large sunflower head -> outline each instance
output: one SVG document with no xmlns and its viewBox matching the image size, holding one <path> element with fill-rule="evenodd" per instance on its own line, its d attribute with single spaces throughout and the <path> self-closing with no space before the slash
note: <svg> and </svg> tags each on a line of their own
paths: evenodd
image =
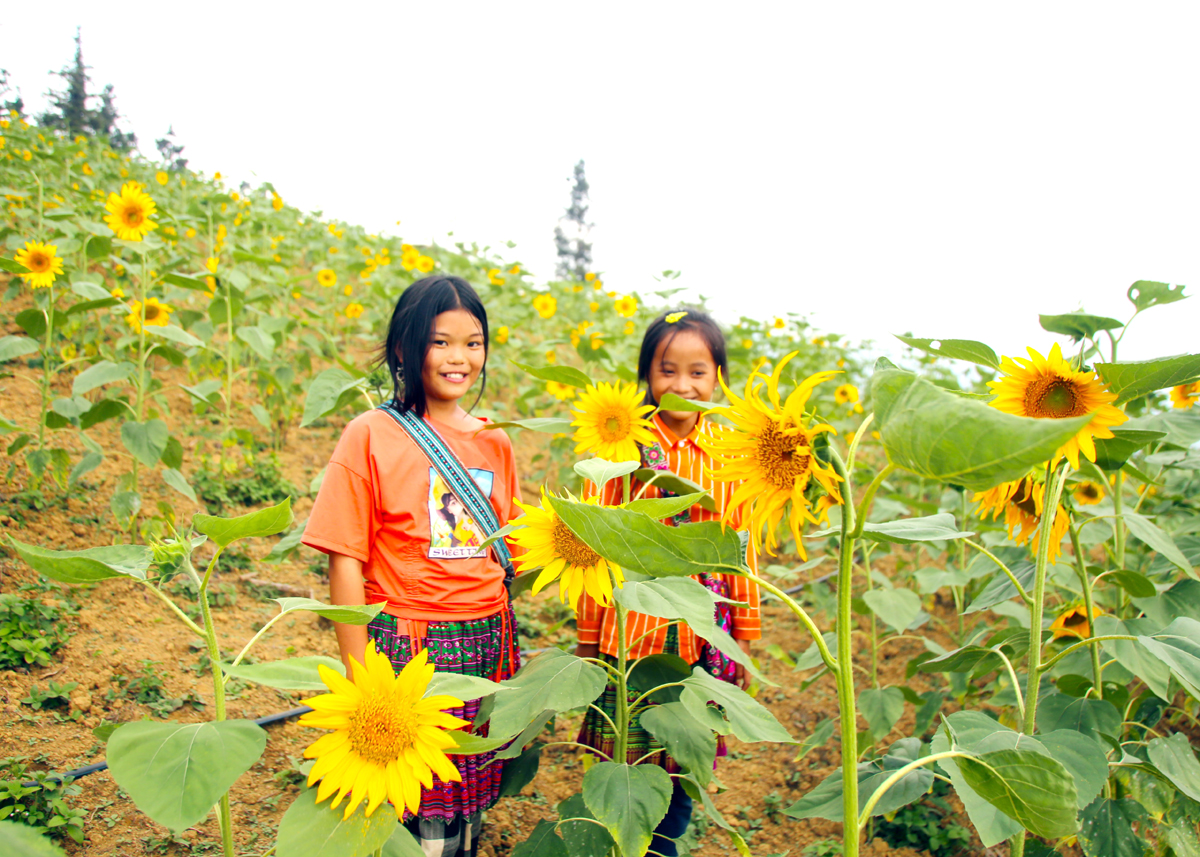
<svg viewBox="0 0 1200 857">
<path fill-rule="evenodd" d="M 1188 384 L 1177 385 L 1171 389 L 1170 398 L 1173 408 L 1178 409 L 1185 409 L 1190 408 L 1200 400 L 1200 381 L 1196 381 Z"/>
<path fill-rule="evenodd" d="M 1029 347 L 1029 359 L 1003 357 L 1000 368 L 1003 376 L 987 383 L 997 395 L 990 405 L 1004 412 L 1025 417 L 1057 419 L 1072 418 L 1090 414 L 1093 418 L 1058 450 L 1052 459 L 1056 462 L 1066 455 L 1073 468 L 1079 469 L 1079 452 L 1093 462 L 1096 458 L 1094 438 L 1108 439 L 1113 437 L 1110 427 L 1126 422 L 1127 415 L 1111 404 L 1116 398 L 1092 372 L 1076 371 L 1063 359 L 1059 345 L 1055 343 L 1047 358 Z"/>
<path fill-rule="evenodd" d="M 577 427 L 573 437 L 577 444 L 575 452 L 591 452 L 606 460 L 615 462 L 637 460 L 641 457 L 637 443 L 653 443 L 652 425 L 645 417 L 655 407 L 643 404 L 642 395 L 635 384 L 613 384 L 603 382 L 587 387 L 585 392 L 580 395 L 572 412 L 575 418 L 571 425 Z"/>
<path fill-rule="evenodd" d="M 721 385 L 730 403 L 713 411 L 726 414 L 735 424 L 735 429 L 722 429 L 713 438 L 700 437 L 700 445 L 713 459 L 712 477 L 718 480 L 738 483 L 722 519 L 728 521 L 740 512 L 757 551 L 763 542 L 761 531 L 766 529 L 765 549 L 772 554 L 777 544 L 776 529 L 790 500 L 791 506 L 788 523 L 801 556 L 806 556 L 800 535 L 805 522 L 816 523 L 832 505 L 842 502 L 838 484 L 842 479 L 815 454 L 814 441 L 820 434 L 835 431 L 831 426 L 818 422 L 804 410 L 815 387 L 839 373 L 824 372 L 808 377 L 782 403 L 778 386 L 783 368 L 798 352 L 783 357 L 770 377 L 756 370 L 747 381 L 744 398 L 737 397 L 721 378 Z M 818 517 L 812 512 L 812 502 L 817 501 Z M 763 402 L 762 392 L 765 388 L 769 401 Z M 824 504 L 820 502 L 822 496 L 829 498 Z"/>
<path fill-rule="evenodd" d="M 141 332 L 144 326 L 166 326 L 174 309 L 169 305 L 160 303 L 157 298 L 150 297 L 144 304 L 136 300 L 131 303 L 131 312 L 126 318 L 126 323 L 136 332 Z"/>
<path fill-rule="evenodd" d="M 19 275 L 33 288 L 49 287 L 59 275 L 63 273 L 63 263 L 61 258 L 57 257 L 57 249 L 55 245 L 36 242 L 27 242 L 24 248 L 17 251 L 14 258 L 16 262 L 29 269 L 30 273 Z"/>
<path fill-rule="evenodd" d="M 1085 606 L 1077 605 L 1061 613 L 1050 626 L 1054 639 L 1065 637 L 1076 637 L 1082 639 L 1088 639 L 1091 635 L 1091 624 L 1088 618 Z M 1092 619 L 1102 615 L 1102 611 L 1093 605 Z"/>
<path fill-rule="evenodd" d="M 517 503 L 527 514 L 511 523 L 524 525 L 510 536 L 511 540 L 526 549 L 525 553 L 515 560 L 520 571 L 543 568 L 532 588 L 535 594 L 555 579 L 560 578 L 559 590 L 560 601 L 570 601 L 575 609 L 584 590 L 601 605 L 611 605 L 613 587 L 621 588 L 624 581 L 621 569 L 595 552 L 574 534 L 550 507 L 544 489 L 540 506 Z M 592 497 L 584 501 L 595 506 L 599 503 L 599 497 Z"/>
<path fill-rule="evenodd" d="M 403 818 L 405 807 L 415 815 L 420 809 L 422 785 L 431 789 L 435 773 L 442 781 L 460 781 L 462 776 L 442 751 L 458 744 L 447 731 L 470 725 L 465 721 L 442 710 L 464 705 L 462 701 L 449 695 L 424 696 L 435 669 L 422 649 L 396 676 L 389 660 L 368 641 L 363 664 L 351 658 L 353 681 L 320 664 L 320 676 L 331 692 L 305 701 L 313 710 L 299 718 L 302 725 L 334 731 L 318 739 L 304 751 L 304 757 L 317 760 L 309 773 L 308 786 L 320 781 L 316 800 L 320 802 L 337 792 L 331 807 L 336 809 L 345 797 L 350 799 L 343 816 L 347 819 L 365 799 L 367 816 L 386 799 L 390 801 L 398 818 Z"/>
<path fill-rule="evenodd" d="M 975 493 L 973 500 L 979 503 L 975 514 L 985 519 L 989 513 L 994 520 L 1003 512 L 1006 528 L 1011 539 L 1021 546 L 1031 541 L 1031 551 L 1038 552 L 1040 539 L 1040 523 L 1044 511 L 1045 485 L 1032 470 L 1028 475 L 1020 479 L 1006 482 L 986 491 Z M 1049 550 L 1049 561 L 1053 563 L 1061 551 L 1061 545 L 1069 526 L 1069 519 L 1066 511 L 1061 504 L 1057 508 L 1051 531 L 1051 544 Z"/>
<path fill-rule="evenodd" d="M 140 184 L 128 181 L 122 188 L 120 194 L 110 193 L 106 206 L 108 213 L 105 217 L 105 221 L 121 240 L 140 241 L 151 231 L 159 227 L 150 218 L 156 213 L 156 205 L 151 197 L 142 190 Z"/>
<path fill-rule="evenodd" d="M 1094 505 L 1100 503 L 1104 496 L 1104 490 L 1102 486 L 1095 482 L 1085 480 L 1077 483 L 1073 490 L 1072 495 L 1078 505 Z"/>
</svg>

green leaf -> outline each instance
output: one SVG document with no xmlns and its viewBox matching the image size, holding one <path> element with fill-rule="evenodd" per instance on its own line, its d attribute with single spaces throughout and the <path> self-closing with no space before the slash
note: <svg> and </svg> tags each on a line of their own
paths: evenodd
<svg viewBox="0 0 1200 857">
<path fill-rule="evenodd" d="M 9 857 L 65 857 L 65 852 L 35 828 L 25 824 L 6 820 L 0 820 L 0 852 Z M 9 260 L 0 260 L 1 263 Z"/>
<path fill-rule="evenodd" d="M 633 473 L 641 466 L 638 461 L 611 462 L 604 459 L 596 458 L 587 460 L 576 462 L 572 469 L 584 479 L 589 480 L 600 489 L 609 481 Z"/>
<path fill-rule="evenodd" d="M 1200 582 L 1189 579 L 1184 579 L 1177 582 L 1167 590 L 1154 597 L 1134 599 L 1134 604 L 1162 629 L 1179 617 L 1185 617 L 1200 621 Z"/>
<path fill-rule="evenodd" d="M 143 423 L 130 420 L 121 425 L 121 439 L 126 449 L 140 462 L 147 467 L 153 467 L 159 460 L 170 436 L 166 423 L 159 419 L 153 419 Z"/>
<path fill-rule="evenodd" d="M 1186 617 L 1180 617 L 1172 621 L 1166 628 L 1152 635 L 1138 637 L 1138 641 L 1170 668 L 1172 674 L 1194 698 L 1200 699 L 1200 622 Z"/>
<path fill-rule="evenodd" d="M 275 339 L 270 333 L 257 326 L 237 327 L 236 334 L 237 338 L 249 345 L 262 359 L 269 360 L 273 356 L 275 347 Z"/>
<path fill-rule="evenodd" d="M 145 325 L 145 331 L 179 344 L 189 347 L 206 347 L 204 342 L 176 325 Z"/>
<path fill-rule="evenodd" d="M 383 845 L 381 857 L 425 857 L 420 842 L 401 824 L 397 824 L 394 831 L 389 838 Z M 363 857 L 367 857 L 371 852 L 363 852 Z"/>
<path fill-rule="evenodd" d="M 1068 729 L 1038 735 L 1036 740 L 1050 757 L 1060 762 L 1072 776 L 1077 792 L 1077 809 L 1083 809 L 1101 792 L 1108 778 L 1108 764 L 1104 749 L 1093 737 Z"/>
<path fill-rule="evenodd" d="M 465 674 L 446 672 L 435 672 L 426 692 L 426 696 L 446 694 L 465 701 L 477 699 L 493 693 L 507 691 L 503 685 L 483 678 Z"/>
<path fill-rule="evenodd" d="M 1005 749 L 985 753 L 972 757 L 960 757 L 955 760 L 966 782 L 984 799 L 1036 835 L 1052 840 L 1075 833 L 1078 828 L 1076 818 L 1077 791 L 1071 775 L 1059 761 L 1030 750 Z"/>
<path fill-rule="evenodd" d="M 1194 800 L 1200 801 L 1200 767 L 1186 735 L 1176 732 L 1168 738 L 1158 738 L 1151 740 L 1147 746 L 1147 750 L 1150 762 L 1182 792 Z"/>
<path fill-rule="evenodd" d="M 1125 569 L 1110 572 L 1106 575 L 1106 579 L 1128 592 L 1131 597 L 1138 598 L 1151 598 L 1157 595 L 1157 590 L 1153 582 L 1147 577 L 1137 572 Z"/>
<path fill-rule="evenodd" d="M 1060 693 L 1043 695 L 1037 710 L 1037 724 L 1040 731 L 1047 733 L 1062 729 L 1070 730 L 1089 735 L 1099 733 L 1113 737 L 1119 737 L 1121 733 L 1121 713 L 1110 701 L 1087 698 L 1076 698 Z"/>
<path fill-rule="evenodd" d="M 126 576 L 144 580 L 152 559 L 150 548 L 139 545 L 116 545 L 96 547 L 78 551 L 46 549 L 18 542 L 10 536 L 9 541 L 22 559 L 35 570 L 47 577 L 69 584 L 85 584 L 111 578 Z"/>
<path fill-rule="evenodd" d="M 791 736 L 770 711 L 737 686 L 716 679 L 698 665 L 684 682 L 680 700 L 696 720 L 706 723 L 712 722 L 707 708 L 710 700 L 721 706 L 733 732 L 739 740 L 749 743 L 764 741 L 796 743 Z"/>
<path fill-rule="evenodd" d="M 1110 429 L 1115 437 L 1108 439 L 1096 438 L 1094 442 L 1097 452 L 1096 465 L 1105 471 L 1116 471 L 1121 469 L 1133 454 L 1140 449 L 1165 437 L 1166 432 L 1150 431 L 1122 428 Z"/>
<path fill-rule="evenodd" d="M 860 810 L 880 786 L 897 770 L 915 760 L 921 748 L 921 742 L 913 737 L 896 742 L 882 758 L 860 763 L 857 767 Z M 844 815 L 842 771 L 838 770 L 829 776 L 794 804 L 784 810 L 785 814 L 795 819 L 820 818 L 843 822 Z M 872 810 L 872 816 L 887 815 L 918 799 L 928 791 L 933 783 L 933 774 L 929 767 L 921 767 L 912 771 L 891 786 Z"/>
<path fill-rule="evenodd" d="M 896 338 L 910 346 L 939 356 L 967 361 L 993 369 L 999 369 L 1000 361 L 993 349 L 983 343 L 971 340 L 949 339 L 944 340 L 932 339 L 925 339 L 896 335 Z"/>
<path fill-rule="evenodd" d="M 107 360 L 102 360 L 80 373 L 73 379 L 72 392 L 74 396 L 80 396 L 98 387 L 111 383 L 125 380 L 136 368 L 133 363 L 127 361 L 117 364 Z"/>
<path fill-rule="evenodd" d="M 744 566 L 745 551 L 736 532 L 717 521 L 687 524 L 676 527 L 666 526 L 641 514 L 624 509 L 571 502 L 548 495 L 548 502 L 568 528 L 598 554 L 623 568 L 654 576 L 689 576 L 705 571 L 717 572 Z"/>
<path fill-rule="evenodd" d="M 972 601 L 964 614 L 970 614 L 986 609 L 1017 596 L 1018 592 L 1010 579 L 1000 571 L 995 575 Z M 1036 568 L 1033 563 L 1023 560 L 1018 562 L 1007 562 L 1008 566 L 1013 575 L 1028 593 L 1032 587 L 1035 578 Z"/>
<path fill-rule="evenodd" d="M 889 459 L 897 465 L 925 477 L 979 491 L 1022 476 L 1029 468 L 1048 459 L 1089 421 L 1089 416 L 1055 420 L 1015 417 L 972 399 L 963 398 L 899 369 L 884 369 L 873 374 L 870 385 L 878 425 Z"/>
<path fill-rule="evenodd" d="M 1184 299 L 1189 296 L 1183 294 L 1185 286 L 1181 285 L 1171 286 L 1165 283 L 1139 280 L 1132 284 L 1127 293 L 1128 298 L 1136 307 L 1140 311 L 1156 306 L 1176 302 Z"/>
<path fill-rule="evenodd" d="M 704 786 L 711 780 L 716 757 L 716 740 L 711 730 L 695 719 L 681 702 L 671 702 L 666 704 L 654 706 L 642 712 L 640 719 L 641 726 L 663 745 L 671 757 L 683 765 Z"/>
<path fill-rule="evenodd" d="M 94 452 L 88 452 L 71 470 L 68 480 L 68 487 L 74 486 L 81 477 L 94 470 L 103 462 L 104 458 L 102 454 Z"/>
<path fill-rule="evenodd" d="M 97 309 L 103 309 L 118 305 L 121 302 L 116 298 L 110 296 L 99 300 L 84 301 L 73 304 L 61 314 L 64 316 L 87 312 Z"/>
<path fill-rule="evenodd" d="M 1131 511 L 1124 511 L 1122 516 L 1130 532 L 1162 556 L 1194 578 L 1196 574 L 1191 564 L 1169 535 L 1146 517 Z"/>
<path fill-rule="evenodd" d="M 537 773 L 540 762 L 540 755 L 546 744 L 538 742 L 523 750 L 505 763 L 499 788 L 499 797 L 520 795 L 522 789 L 531 782 Z"/>
<path fill-rule="evenodd" d="M 1148 818 L 1146 811 L 1132 798 L 1111 799 L 1100 798 L 1087 807 L 1082 813 L 1078 840 L 1086 857 L 1143 857 L 1146 851 L 1146 842 L 1142 836 L 1134 832 L 1133 824 L 1144 825 Z"/>
<path fill-rule="evenodd" d="M 989 848 L 1021 831 L 1021 826 L 975 792 L 964 778 L 954 759 L 947 759 L 938 763 L 949 775 L 956 792 L 963 805 L 985 848 Z M 963 711 L 949 714 L 946 720 L 955 733 L 958 749 L 968 748 L 973 744 L 999 731 L 1013 732 L 981 712 L 971 711 Z M 942 729 L 934 737 L 931 743 L 931 752 L 936 754 L 946 752 L 952 749 L 946 729 Z"/>
<path fill-rule="evenodd" d="M 915 621 L 921 610 L 921 600 L 917 594 L 905 589 L 873 589 L 862 594 L 864 600 L 873 613 L 900 634 Z"/>
<path fill-rule="evenodd" d="M 224 385 L 220 379 L 210 378 L 194 386 L 181 385 L 182 389 L 189 393 L 197 402 L 205 404 L 215 404 L 219 397 L 218 395 Z"/>
<path fill-rule="evenodd" d="M 679 412 L 696 412 L 703 413 L 722 406 L 712 402 L 693 400 L 686 400 L 673 393 L 666 393 L 659 402 L 658 412 L 668 411 Z"/>
<path fill-rule="evenodd" d="M 880 523 L 864 523 L 863 537 L 878 541 L 902 544 L 910 544 L 918 542 L 954 540 L 971 536 L 974 532 L 964 532 L 959 530 L 951 513 L 940 513 L 931 516 L 907 518 Z"/>
<path fill-rule="evenodd" d="M 1169 699 L 1172 695 L 1169 688 L 1171 675 L 1169 667 L 1138 642 L 1126 640 L 1110 640 L 1101 643 L 1104 652 L 1144 682 L 1160 698 Z M 1098 636 L 1121 635 L 1139 636 L 1152 634 L 1169 623 L 1170 619 L 1159 622 L 1149 619 L 1119 620 L 1109 614 L 1095 618 L 1095 631 Z"/>
<path fill-rule="evenodd" d="M 80 419 L 81 429 L 86 430 L 100 423 L 130 412 L 128 407 L 119 400 L 105 399 L 94 404 Z"/>
<path fill-rule="evenodd" d="M 1117 397 L 1114 404 L 1118 405 L 1153 392 L 1193 381 L 1200 377 L 1200 355 L 1190 354 L 1145 361 L 1109 363 L 1096 363 L 1095 368 L 1100 377 Z"/>
<path fill-rule="evenodd" d="M 323 371 L 312 381 L 307 390 L 304 411 L 301 423 L 302 428 L 331 413 L 348 403 L 347 396 L 356 396 L 362 380 L 339 368 L 331 368 Z"/>
<path fill-rule="evenodd" d="M 645 498 L 631 501 L 624 505 L 626 509 L 644 514 L 656 520 L 668 519 L 689 509 L 693 506 L 699 505 L 702 499 L 709 496 L 707 493 L 698 493 L 670 498 Z"/>
<path fill-rule="evenodd" d="M 117 784 L 129 794 L 138 808 L 156 822 L 177 833 L 204 820 L 222 795 L 257 761 L 265 748 L 267 733 L 249 719 L 188 724 L 139 721 L 127 723 L 116 729 L 107 742 L 107 759 L 110 771 Z"/>
<path fill-rule="evenodd" d="M 544 819 L 539 821 L 534 829 L 526 839 L 518 843 L 511 852 L 512 857 L 572 857 L 572 852 L 569 852 L 567 846 L 557 831 L 556 823 L 551 820 Z M 589 827 L 593 827 L 603 832 L 599 826 L 586 823 L 577 823 Z"/>
<path fill-rule="evenodd" d="M 40 347 L 35 340 L 25 336 L 15 335 L 9 335 L 0 338 L 0 362 L 8 361 L 20 356 L 37 352 Z"/>
<path fill-rule="evenodd" d="M 240 516 L 231 518 L 220 517 L 198 514 L 193 517 L 192 525 L 196 532 L 207 535 L 222 548 L 240 539 L 273 535 L 284 531 L 291 525 L 293 518 L 289 497 L 279 504 Z M 285 600 L 311 601 L 311 599 L 280 599 L 280 604 Z"/>
<path fill-rule="evenodd" d="M 868 728 L 874 741 L 878 742 L 887 736 L 903 714 L 905 702 L 904 695 L 898 687 L 864 689 L 858 696 L 858 706 L 868 723 Z"/>
<path fill-rule="evenodd" d="M 223 674 L 270 687 L 288 690 L 315 691 L 322 693 L 329 692 L 329 689 L 321 679 L 317 665 L 324 665 L 344 676 L 345 668 L 341 661 L 327 656 L 318 655 L 285 659 L 258 664 L 250 664 L 242 663 L 232 668 L 225 664 L 221 665 Z"/>
<path fill-rule="evenodd" d="M 556 712 L 551 709 L 547 709 L 542 712 L 511 741 L 508 746 L 500 750 L 496 755 L 496 759 L 513 759 L 521 755 L 524 747 L 532 742 L 541 735 L 548 725 L 556 716 Z M 457 733 L 455 737 L 458 738 L 461 733 Z M 500 687 L 501 691 L 507 688 Z M 525 782 L 517 790 L 524 786 Z M 536 765 L 533 771 L 536 772 Z"/>
<path fill-rule="evenodd" d="M 918 668 L 920 672 L 959 672 L 972 674 L 989 672 L 1000 667 L 1003 663 L 998 654 L 991 649 L 979 646 L 965 646 L 921 663 Z"/>
<path fill-rule="evenodd" d="M 573 430 L 568 419 L 558 418 L 531 418 L 522 420 L 506 421 L 494 421 L 484 426 L 484 430 L 508 428 L 520 428 L 543 433 L 558 434 L 571 434 Z"/>
<path fill-rule="evenodd" d="M 367 605 L 331 605 L 310 598 L 294 597 L 283 597 L 274 600 L 280 605 L 281 614 L 297 611 L 311 612 L 337 623 L 355 625 L 366 625 L 380 613 L 384 606 L 383 602 Z M 197 528 L 197 532 L 205 532 L 216 541 L 218 539 L 210 533 Z M 256 533 L 253 535 L 269 535 L 273 533 Z M 290 525 L 290 521 L 282 527 Z"/>
<path fill-rule="evenodd" d="M 562 832 L 570 857 L 606 857 L 615 844 L 611 836 L 605 828 L 600 825 L 584 821 L 569 821 L 565 819 L 594 818 L 581 793 L 574 795 L 558 804 L 557 811 L 561 821 L 559 828 Z"/>
<path fill-rule="evenodd" d="M 497 694 L 490 722 L 490 733 L 499 736 L 516 734 L 544 710 L 564 711 L 587 705 L 599 696 L 607 681 L 607 674 L 601 667 L 552 647 L 532 658 L 524 664 L 517 674 L 500 683 L 512 691 Z"/>
<path fill-rule="evenodd" d="M 276 857 L 366 857 L 385 845 L 393 835 L 404 828 L 397 823 L 395 813 L 382 806 L 368 818 L 362 806 L 343 821 L 344 810 L 340 806 L 336 811 L 330 808 L 331 798 L 319 806 L 316 802 L 316 787 L 302 790 L 280 821 L 276 842 Z"/>
<path fill-rule="evenodd" d="M 534 377 L 547 381 L 551 381 L 575 387 L 584 388 L 594 383 L 588 375 L 580 370 L 569 366 L 551 366 L 535 367 L 515 361 L 510 361 L 516 366 Z"/>
<path fill-rule="evenodd" d="M 1112 318 L 1093 315 L 1081 312 L 1075 312 L 1057 315 L 1039 315 L 1040 324 L 1044 330 L 1069 336 L 1077 342 L 1085 338 L 1094 338 L 1099 331 L 1121 329 L 1125 323 Z"/>
<path fill-rule="evenodd" d="M 623 857 L 642 857 L 648 849 L 654 830 L 666 815 L 673 789 L 671 778 L 662 767 L 647 765 L 634 766 L 604 761 L 594 764 L 583 777 L 583 794 L 586 804 L 596 818 L 609 830 Z"/>
<path fill-rule="evenodd" d="M 163 282 L 183 288 L 195 291 L 208 291 L 208 286 L 203 280 L 174 273 L 167 273 L 161 277 Z"/>
<path fill-rule="evenodd" d="M 26 274 L 33 273 L 26 266 L 22 265 L 14 260 L 3 257 L 0 257 L 0 271 L 15 274 Z"/>
<path fill-rule="evenodd" d="M 648 468 L 639 468 L 633 474 L 633 478 L 644 485 L 652 484 L 661 490 L 678 495 L 703 494 L 698 504 L 703 508 L 713 512 L 718 512 L 715 500 L 696 483 L 666 470 L 656 470 Z"/>
<path fill-rule="evenodd" d="M 824 746 L 833 734 L 836 724 L 835 720 L 831 718 L 823 718 L 817 725 L 811 734 L 801 742 L 798 752 L 792 763 L 798 763 L 814 749 Z"/>
<path fill-rule="evenodd" d="M 198 499 L 193 489 L 186 479 L 179 470 L 172 468 L 165 468 L 159 473 L 166 484 L 187 498 L 194 503 L 198 503 Z"/>
</svg>

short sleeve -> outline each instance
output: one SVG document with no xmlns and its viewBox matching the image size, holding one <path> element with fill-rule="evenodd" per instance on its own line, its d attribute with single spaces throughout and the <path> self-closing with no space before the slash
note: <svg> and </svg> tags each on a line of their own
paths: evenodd
<svg viewBox="0 0 1200 857">
<path fill-rule="evenodd" d="M 340 553 L 365 562 L 369 560 L 375 534 L 378 530 L 380 518 L 374 488 L 370 479 L 369 435 L 364 426 L 351 423 L 343 435 L 328 466 L 302 538 L 303 543 L 324 553 Z"/>
</svg>

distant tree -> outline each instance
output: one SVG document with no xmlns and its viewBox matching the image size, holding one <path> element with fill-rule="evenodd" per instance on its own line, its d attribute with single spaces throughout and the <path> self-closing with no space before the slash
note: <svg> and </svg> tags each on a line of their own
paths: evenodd
<svg viewBox="0 0 1200 857">
<path fill-rule="evenodd" d="M 170 170 L 182 171 L 186 169 L 188 159 L 179 157 L 185 146 L 175 143 L 174 137 L 173 126 L 169 126 L 168 131 L 164 138 L 156 140 L 156 146 L 164 162 Z"/>
<path fill-rule="evenodd" d="M 0 102 L 0 106 L 6 114 L 10 111 L 15 110 L 19 116 L 24 116 L 24 106 L 23 99 L 20 95 L 18 90 L 16 98 L 7 100 Z M 12 88 L 9 82 L 9 75 L 8 71 L 4 69 L 0 69 L 0 99 L 8 95 Z"/>
<path fill-rule="evenodd" d="M 556 266 L 556 276 L 561 279 L 583 280 L 592 265 L 592 244 L 586 240 L 593 225 L 587 221 L 589 187 L 585 174 L 585 162 L 581 160 L 574 166 L 574 181 L 571 192 L 571 202 L 555 229 L 555 241 L 558 260 Z"/>
<path fill-rule="evenodd" d="M 121 131 L 116 125 L 120 116 L 116 108 L 112 84 L 107 85 L 99 96 L 89 95 L 87 91 L 90 78 L 82 58 L 81 35 L 77 28 L 74 63 L 55 73 L 67 83 L 64 91 L 51 90 L 47 95 L 51 104 L 51 109 L 41 115 L 38 120 L 43 126 L 60 129 L 71 137 L 82 135 L 107 137 L 113 149 L 126 150 L 136 145 L 136 137 L 133 133 Z M 102 101 L 98 110 L 88 106 L 89 100 L 98 97 Z"/>
</svg>

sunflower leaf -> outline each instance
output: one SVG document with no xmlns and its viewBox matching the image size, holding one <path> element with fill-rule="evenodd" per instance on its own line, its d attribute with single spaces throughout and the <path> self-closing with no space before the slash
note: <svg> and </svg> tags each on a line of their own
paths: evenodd
<svg viewBox="0 0 1200 857">
<path fill-rule="evenodd" d="M 666 393 L 659 402 L 658 411 L 705 412 L 722 406 L 712 402 L 692 400 L 686 400 L 673 393 Z"/>
<path fill-rule="evenodd" d="M 1097 438 L 1095 443 L 1097 454 L 1095 465 L 1105 471 L 1116 471 L 1121 469 L 1135 452 L 1166 437 L 1166 432 L 1140 430 L 1124 428 L 1109 429 L 1115 437 L 1107 439 Z"/>
<path fill-rule="evenodd" d="M 1114 404 L 1118 405 L 1156 391 L 1191 382 L 1200 377 L 1200 354 L 1187 354 L 1145 361 L 1106 363 L 1096 363 L 1095 368 L 1100 377 L 1117 397 Z"/>
<path fill-rule="evenodd" d="M 549 366 L 535 367 L 515 361 L 510 361 L 514 365 L 531 375 L 541 380 L 559 383 L 574 387 L 584 388 L 595 383 L 587 374 L 576 368 L 568 366 Z"/>
<path fill-rule="evenodd" d="M 1182 294 L 1186 286 L 1180 285 L 1172 286 L 1166 283 L 1139 280 L 1130 286 L 1127 293 L 1129 300 L 1134 304 L 1139 312 L 1154 306 L 1176 302 L 1184 299 L 1189 296 Z"/>
<path fill-rule="evenodd" d="M 607 674 L 601 667 L 558 649 L 551 648 L 530 659 L 513 677 L 500 683 L 511 691 L 496 695 L 489 728 L 490 734 L 512 736 L 519 732 L 544 710 L 565 711 L 589 704 L 601 693 L 607 681 Z"/>
<path fill-rule="evenodd" d="M 329 800 L 322 804 L 316 802 L 317 788 L 306 788 L 300 793 L 284 815 L 279 825 L 276 843 L 276 857 L 337 857 L 372 854 L 405 828 L 397 823 L 395 814 L 385 807 L 368 817 L 361 807 L 347 818 L 343 818 L 343 809 L 331 810 Z"/>
<path fill-rule="evenodd" d="M 1099 331 L 1118 329 L 1124 326 L 1123 322 L 1112 318 L 1092 315 L 1080 312 L 1075 312 L 1057 315 L 1039 315 L 1039 320 L 1042 328 L 1047 331 L 1069 336 L 1077 342 L 1085 338 L 1094 338 Z"/>
<path fill-rule="evenodd" d="M 895 335 L 897 339 L 914 348 L 939 356 L 967 361 L 993 369 L 999 369 L 1000 361 L 993 349 L 981 342 L 971 340 L 949 339 L 924 339 L 899 335 Z"/>
<path fill-rule="evenodd" d="M 506 428 L 518 428 L 545 433 L 556 434 L 568 434 L 572 431 L 570 421 L 563 418 L 530 418 L 530 419 L 507 421 L 494 421 L 485 425 L 481 430 L 486 430 Z"/>
<path fill-rule="evenodd" d="M 15 274 L 27 274 L 32 273 L 30 269 L 23 265 L 11 259 L 0 257 L 0 271 Z"/>
</svg>

